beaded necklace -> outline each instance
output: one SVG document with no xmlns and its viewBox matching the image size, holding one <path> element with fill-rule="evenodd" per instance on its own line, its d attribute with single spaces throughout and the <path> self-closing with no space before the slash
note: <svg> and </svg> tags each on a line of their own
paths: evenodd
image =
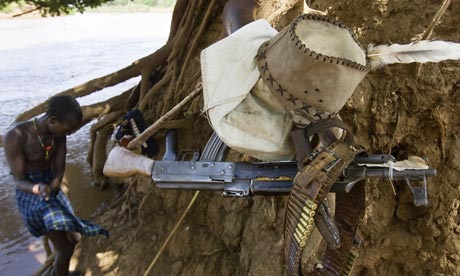
<svg viewBox="0 0 460 276">
<path fill-rule="evenodd" d="M 49 146 L 45 146 L 38 130 L 37 125 L 35 117 L 33 121 L 34 128 L 36 132 L 37 137 L 41 146 L 45 151 L 45 160 L 48 160 L 49 158 L 49 153 L 52 149 L 54 145 L 54 137 L 52 137 L 51 143 Z"/>
</svg>

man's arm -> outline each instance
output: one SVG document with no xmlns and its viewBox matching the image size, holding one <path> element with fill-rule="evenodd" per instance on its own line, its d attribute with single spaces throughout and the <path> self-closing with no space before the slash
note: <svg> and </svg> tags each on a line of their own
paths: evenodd
<svg viewBox="0 0 460 276">
<path fill-rule="evenodd" d="M 58 191 L 64 175 L 65 169 L 66 146 L 66 145 L 66 137 L 63 137 L 56 140 L 57 151 L 53 161 L 53 178 L 50 184 L 50 187 L 53 192 Z"/>
<path fill-rule="evenodd" d="M 47 185 L 40 183 L 34 191 L 34 188 L 35 185 L 31 182 L 27 180 L 25 172 L 26 168 L 26 160 L 23 151 L 23 146 L 25 143 L 25 137 L 21 130 L 17 127 L 7 132 L 4 138 L 4 147 L 6 158 L 12 173 L 17 186 L 21 191 L 37 195 L 45 193 L 47 196 L 49 193 L 49 189 Z"/>
</svg>

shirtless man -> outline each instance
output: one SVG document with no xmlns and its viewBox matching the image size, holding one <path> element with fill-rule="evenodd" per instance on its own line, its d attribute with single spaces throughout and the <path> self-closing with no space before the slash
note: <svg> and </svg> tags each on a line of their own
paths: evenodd
<svg viewBox="0 0 460 276">
<path fill-rule="evenodd" d="M 76 244 L 80 238 L 80 234 L 87 236 L 92 236 L 100 234 L 108 236 L 108 232 L 99 226 L 76 217 L 68 199 L 59 188 L 65 171 L 66 142 L 66 136 L 77 130 L 81 124 L 82 114 L 79 104 L 75 99 L 69 96 L 55 96 L 49 100 L 48 110 L 42 117 L 24 122 L 19 122 L 11 126 L 4 138 L 4 148 L 7 160 L 16 184 L 16 198 L 21 216 L 26 226 L 32 235 L 36 237 L 45 236 L 50 239 L 56 252 L 56 257 L 54 267 L 54 274 L 59 276 L 68 274 L 69 263 Z"/>
</svg>

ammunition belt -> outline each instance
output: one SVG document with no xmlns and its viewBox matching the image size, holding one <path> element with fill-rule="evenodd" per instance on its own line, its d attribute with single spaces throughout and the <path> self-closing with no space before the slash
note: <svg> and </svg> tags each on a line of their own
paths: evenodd
<svg viewBox="0 0 460 276">
<path fill-rule="evenodd" d="M 345 168 L 350 164 L 359 150 L 348 143 L 341 140 L 337 140 L 325 148 L 317 150 L 310 159 L 309 163 L 295 177 L 292 190 L 288 201 L 285 224 L 285 252 L 288 275 L 302 275 L 300 267 L 301 258 L 303 250 L 307 244 L 314 227 L 314 222 L 316 214 L 316 210 L 323 201 L 328 193 L 332 185 L 340 175 Z M 338 253 L 334 250 L 326 251 L 324 272 L 330 271 L 337 275 L 334 271 L 343 271 L 351 246 L 343 246 L 343 243 Z M 343 217 L 344 223 L 340 224 L 340 219 L 338 226 L 341 238 L 348 241 L 351 234 L 353 239 L 357 227 L 350 228 L 349 218 Z M 345 195 L 344 201 L 348 204 L 354 204 L 354 202 L 348 199 L 348 195 Z M 350 215 L 349 208 L 341 212 L 345 212 L 345 216 Z M 355 223 L 350 223 L 356 225 L 359 219 L 350 219 Z M 347 251 L 343 259 L 343 250 Z M 351 261 L 353 264 L 354 258 L 350 257 Z M 323 275 L 323 270 L 317 272 Z M 342 214 L 337 213 L 336 218 Z M 341 199 L 338 203 L 342 204 Z"/>
</svg>

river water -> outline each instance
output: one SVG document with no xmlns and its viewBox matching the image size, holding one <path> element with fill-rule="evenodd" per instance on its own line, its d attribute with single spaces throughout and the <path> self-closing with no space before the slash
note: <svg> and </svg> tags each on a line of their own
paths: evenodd
<svg viewBox="0 0 460 276">
<path fill-rule="evenodd" d="M 171 17 L 170 11 L 161 13 L 89 14 L 50 18 L 0 19 L 0 134 L 4 134 L 10 124 L 17 115 L 61 91 L 128 66 L 132 62 L 153 52 L 164 44 L 168 36 Z M 32 237 L 21 223 L 14 198 L 14 189 L 5 160 L 3 150 L 0 151 L 0 275 L 31 275 L 39 268 L 45 257 L 40 239 Z M 90 170 L 86 160 L 89 137 L 89 126 L 86 126 L 68 138 L 68 149 L 66 173 L 70 186 L 70 195 L 77 214 L 87 219 L 99 206 L 104 201 L 112 196 L 112 191 L 102 191 L 97 187 L 91 186 Z M 104 100 L 133 86 L 140 80 L 137 78 L 80 99 L 80 104 L 84 105 Z"/>
</svg>

